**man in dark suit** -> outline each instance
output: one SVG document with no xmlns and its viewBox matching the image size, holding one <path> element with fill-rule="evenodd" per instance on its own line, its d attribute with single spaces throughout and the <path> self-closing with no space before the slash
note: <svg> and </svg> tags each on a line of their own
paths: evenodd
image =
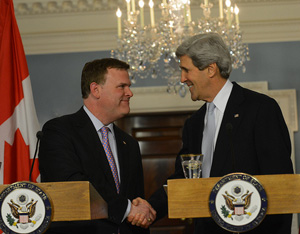
<svg viewBox="0 0 300 234">
<path fill-rule="evenodd" d="M 289 174 L 293 173 L 292 163 L 290 158 L 291 148 L 289 133 L 279 106 L 275 100 L 265 95 L 243 88 L 234 82 L 233 83 L 228 79 L 231 71 L 231 59 L 227 48 L 219 35 L 214 33 L 208 33 L 194 36 L 186 40 L 177 48 L 176 55 L 180 58 L 181 82 L 187 84 L 193 101 L 202 100 L 207 102 L 185 122 L 182 137 L 183 146 L 176 159 L 175 172 L 169 179 L 184 177 L 179 154 L 204 153 L 203 172 L 203 177 L 219 177 L 236 172 L 241 172 L 253 175 L 276 174 Z M 263 234 L 267 233 L 278 234 L 291 234 L 291 223 L 292 215 L 287 215 L 268 215 L 258 227 L 247 233 Z M 220 227 L 210 218 L 195 219 L 195 234 L 227 234 L 228 232 Z M 167 196 L 162 188 L 149 198 L 150 203 L 157 212 L 157 220 L 167 214 Z M 204 145 L 208 120 L 207 105 L 213 105 L 214 125 L 214 137 L 209 141 L 212 153 L 210 160 L 205 160 L 208 151 Z M 139 203 L 138 199 L 133 202 Z"/>
<path fill-rule="evenodd" d="M 116 59 L 98 59 L 87 63 L 82 70 L 81 84 L 82 96 L 84 105 L 78 112 L 50 120 L 43 127 L 43 133 L 39 153 L 40 170 L 42 182 L 70 181 L 89 181 L 108 204 L 108 219 L 74 222 L 63 222 L 53 223 L 47 233 L 85 233 L 118 234 L 149 233 L 148 227 L 155 218 L 155 212 L 148 203 L 144 203 L 137 206 L 130 204 L 133 199 L 139 197 L 144 197 L 144 190 L 143 171 L 140 151 L 137 141 L 112 123 L 126 115 L 130 112 L 129 101 L 133 95 L 130 89 L 131 84 L 128 73 L 129 65 Z M 127 217 L 137 217 L 133 223 L 127 222 Z"/>
</svg>

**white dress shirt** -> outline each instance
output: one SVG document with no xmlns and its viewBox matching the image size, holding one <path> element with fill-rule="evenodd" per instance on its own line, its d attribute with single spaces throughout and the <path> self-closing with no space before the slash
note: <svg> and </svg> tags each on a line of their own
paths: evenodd
<svg viewBox="0 0 300 234">
<path fill-rule="evenodd" d="M 216 107 L 214 111 L 215 111 L 215 123 L 216 129 L 213 148 L 215 148 L 215 146 L 219 131 L 220 127 L 223 117 L 226 107 L 227 103 L 233 87 L 233 85 L 229 79 L 228 79 L 225 84 L 216 96 L 213 101 L 213 102 Z M 207 120 L 207 112 L 205 118 L 205 124 Z"/>
</svg>

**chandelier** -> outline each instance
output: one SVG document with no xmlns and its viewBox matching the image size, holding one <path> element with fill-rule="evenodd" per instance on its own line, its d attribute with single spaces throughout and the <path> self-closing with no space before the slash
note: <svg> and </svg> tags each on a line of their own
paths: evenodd
<svg viewBox="0 0 300 234">
<path fill-rule="evenodd" d="M 111 56 L 127 62 L 131 68 L 129 72 L 132 83 L 136 83 L 138 78 L 143 79 L 149 77 L 156 79 L 159 74 L 167 80 L 168 85 L 167 92 L 178 94 L 183 98 L 186 93 L 186 88 L 184 84 L 180 82 L 179 60 L 175 54 L 177 48 L 184 40 L 193 35 L 210 32 L 215 32 L 221 35 L 229 50 L 231 56 L 233 70 L 242 67 L 244 73 L 246 71 L 245 62 L 250 60 L 248 45 L 242 42 L 242 32 L 239 25 L 239 10 L 237 6 L 234 7 L 230 0 L 219 0 L 219 17 L 211 17 L 211 10 L 213 4 L 206 0 L 199 5 L 203 10 L 203 15 L 197 22 L 192 20 L 189 0 L 162 0 L 158 6 L 161 12 L 161 16 L 157 24 L 155 21 L 154 8 L 154 4 L 153 0 L 149 0 L 150 16 L 150 25 L 144 25 L 144 10 L 145 2 L 141 0 L 138 1 L 139 10 L 136 9 L 135 0 L 126 0 L 127 10 L 126 20 L 121 18 L 122 13 L 119 7 L 117 11 L 118 25 L 117 48 L 111 51 Z"/>
</svg>

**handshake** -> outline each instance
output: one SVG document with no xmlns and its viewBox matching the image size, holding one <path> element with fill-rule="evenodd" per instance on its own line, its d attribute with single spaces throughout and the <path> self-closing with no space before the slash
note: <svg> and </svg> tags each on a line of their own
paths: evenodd
<svg viewBox="0 0 300 234">
<path fill-rule="evenodd" d="M 154 221 L 156 218 L 156 212 L 147 201 L 143 199 L 138 197 L 132 201 L 130 213 L 128 214 L 127 221 L 131 223 L 133 225 L 139 226 L 144 228 L 148 228 Z"/>
</svg>

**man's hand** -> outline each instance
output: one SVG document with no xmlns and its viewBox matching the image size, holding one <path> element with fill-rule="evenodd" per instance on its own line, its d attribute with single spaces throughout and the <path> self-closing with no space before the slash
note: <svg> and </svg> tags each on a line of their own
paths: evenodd
<svg viewBox="0 0 300 234">
<path fill-rule="evenodd" d="M 127 219 L 132 225 L 140 226 L 144 228 L 148 228 L 153 222 L 156 218 L 156 212 L 147 201 L 143 199 L 138 197 L 132 201 L 131 209 Z"/>
</svg>

